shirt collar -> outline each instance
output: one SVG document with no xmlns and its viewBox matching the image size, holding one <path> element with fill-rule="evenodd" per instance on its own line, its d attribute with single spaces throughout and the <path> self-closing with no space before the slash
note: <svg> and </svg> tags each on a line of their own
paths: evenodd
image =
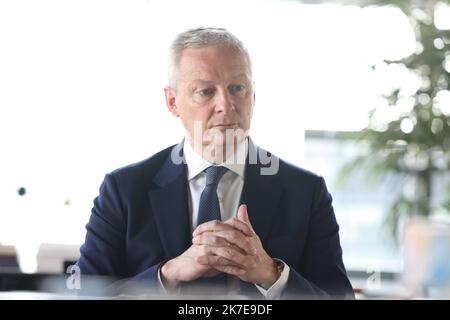
<svg viewBox="0 0 450 320">
<path fill-rule="evenodd" d="M 192 147 L 189 143 L 186 138 L 184 140 L 183 151 L 187 166 L 188 172 L 188 180 L 192 179 L 209 167 L 215 165 L 209 162 L 202 158 L 199 154 L 194 151 Z M 237 151 L 236 155 L 242 157 L 241 161 L 226 161 L 219 165 L 225 167 L 233 172 L 243 178 L 244 177 L 245 165 L 248 152 L 248 137 L 237 146 Z"/>
</svg>

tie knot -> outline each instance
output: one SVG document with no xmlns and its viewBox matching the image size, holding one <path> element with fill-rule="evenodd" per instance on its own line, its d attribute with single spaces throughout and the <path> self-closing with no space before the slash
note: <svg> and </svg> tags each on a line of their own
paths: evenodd
<svg viewBox="0 0 450 320">
<path fill-rule="evenodd" d="M 225 173 L 228 169 L 222 166 L 210 166 L 205 170 L 206 176 L 206 185 L 210 185 L 212 184 L 217 185 L 220 180 Z"/>
</svg>

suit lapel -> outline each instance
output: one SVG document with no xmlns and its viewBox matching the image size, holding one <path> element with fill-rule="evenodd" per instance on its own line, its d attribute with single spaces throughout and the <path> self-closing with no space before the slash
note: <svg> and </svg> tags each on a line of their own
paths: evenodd
<svg viewBox="0 0 450 320">
<path fill-rule="evenodd" d="M 151 204 L 163 247 L 168 258 L 172 258 L 177 256 L 184 252 L 191 244 L 191 235 L 188 208 L 187 171 L 185 163 L 178 164 L 173 162 L 170 155 L 154 179 L 154 187 L 148 193 Z M 183 143 L 181 143 L 173 148 L 172 154 L 182 155 L 182 147 Z"/>
<path fill-rule="evenodd" d="M 246 166 L 244 177 L 244 185 L 241 197 L 240 204 L 246 204 L 248 209 L 249 218 L 254 229 L 261 241 L 264 247 L 268 238 L 274 218 L 275 220 L 278 212 L 281 208 L 280 203 L 282 191 L 277 182 L 277 175 L 261 175 L 261 169 L 265 167 L 261 163 L 259 156 L 260 152 L 268 152 L 255 146 L 249 137 L 249 152 L 247 157 Z M 256 288 L 254 284 L 245 282 L 240 279 L 240 289 L 242 294 L 246 294 L 252 297 L 263 298 L 262 294 Z"/>
<path fill-rule="evenodd" d="M 277 181 L 277 175 L 261 175 L 261 169 L 265 167 L 260 162 L 259 154 L 266 151 L 255 146 L 249 137 L 249 153 L 247 157 L 246 166 L 244 177 L 244 184 L 240 204 L 247 204 L 248 210 L 249 218 L 255 231 L 258 234 L 264 246 L 272 224 L 272 220 L 276 218 L 278 209 L 280 211 L 280 202 L 282 190 L 278 186 Z M 252 152 L 256 153 L 256 157 L 252 157 Z M 252 158 L 257 160 L 252 160 Z"/>
</svg>

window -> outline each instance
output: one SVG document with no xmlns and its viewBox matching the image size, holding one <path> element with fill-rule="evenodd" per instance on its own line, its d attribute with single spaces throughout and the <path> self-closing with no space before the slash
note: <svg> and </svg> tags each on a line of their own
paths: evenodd
<svg viewBox="0 0 450 320">
<path fill-rule="evenodd" d="M 369 66 L 385 58 L 401 58 L 414 50 L 414 37 L 405 17 L 396 9 L 362 9 L 350 6 L 324 5 L 307 5 L 292 1 L 216 1 L 213 5 L 207 0 L 183 1 L 115 1 L 103 0 L 78 2 L 45 0 L 41 1 L 0 1 L 0 132 L 2 151 L 0 166 L 0 243 L 16 245 L 21 256 L 21 266 L 26 273 L 36 270 L 35 255 L 39 243 L 81 244 L 84 239 L 84 227 L 104 174 L 116 168 L 148 157 L 160 149 L 180 141 L 183 135 L 181 124 L 166 111 L 164 97 L 166 49 L 175 34 L 187 28 L 201 25 L 226 27 L 242 39 L 253 56 L 257 98 L 251 134 L 256 143 L 291 162 L 315 170 L 326 177 L 334 169 L 331 162 L 318 167 L 318 161 L 336 148 L 324 142 L 304 140 L 304 130 L 358 130 L 365 125 L 366 113 L 377 103 L 378 87 L 383 80 L 373 78 Z M 351 264 L 364 252 L 386 249 L 359 237 L 367 230 L 375 233 L 375 226 L 359 215 L 360 211 L 374 212 L 378 209 L 361 199 L 349 208 L 347 194 L 337 195 L 336 204 L 347 262 Z M 361 268 L 370 261 L 359 261 L 353 265 Z M 374 213 L 367 215 L 378 221 L 379 216 Z"/>
</svg>

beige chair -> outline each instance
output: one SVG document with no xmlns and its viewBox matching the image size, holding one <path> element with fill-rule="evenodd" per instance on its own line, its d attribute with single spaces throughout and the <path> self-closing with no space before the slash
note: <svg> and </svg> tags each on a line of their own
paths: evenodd
<svg viewBox="0 0 450 320">
<path fill-rule="evenodd" d="M 37 257 L 37 261 L 38 265 L 37 270 L 38 273 L 54 273 L 58 274 L 65 273 L 68 265 L 70 265 L 77 261 L 80 255 L 79 251 L 80 245 L 54 244 L 44 243 L 39 246 Z"/>
</svg>

